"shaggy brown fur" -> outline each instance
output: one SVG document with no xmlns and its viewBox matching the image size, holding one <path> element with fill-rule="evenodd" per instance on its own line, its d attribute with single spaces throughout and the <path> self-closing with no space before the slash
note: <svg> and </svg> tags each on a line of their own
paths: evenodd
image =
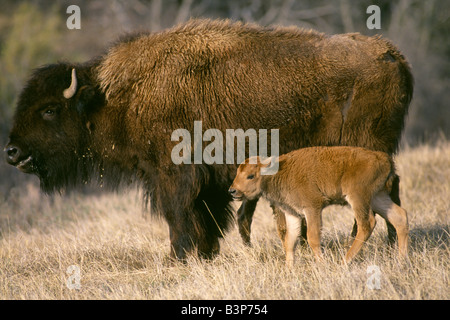
<svg viewBox="0 0 450 320">
<path fill-rule="evenodd" d="M 162 214 L 169 224 L 173 256 L 180 258 L 197 249 L 200 254 L 208 257 L 218 252 L 220 238 L 230 225 L 232 217 L 227 189 L 233 178 L 237 165 L 208 165 L 204 164 L 176 165 L 171 161 L 171 151 L 177 142 L 171 141 L 171 133 L 180 127 L 192 132 L 195 120 L 202 120 L 203 130 L 214 128 L 224 133 L 226 129 L 279 129 L 280 137 L 279 152 L 285 153 L 300 147 L 319 145 L 356 145 L 392 153 L 396 150 L 413 89 L 413 81 L 407 62 L 390 42 L 379 37 L 368 37 L 356 34 L 328 36 L 321 33 L 294 28 L 264 27 L 227 21 L 193 20 L 159 33 L 140 33 L 121 38 L 103 57 L 81 64 L 61 63 L 42 67 L 33 74 L 20 96 L 6 152 L 7 161 L 24 171 L 38 175 L 43 189 L 49 192 L 87 181 L 93 176 L 116 187 L 122 182 L 136 181 L 141 182 L 153 211 Z M 239 211 L 242 228 L 249 231 L 255 203 L 250 201 L 243 204 Z M 67 99 L 62 94 L 70 85 L 73 67 L 76 71 L 77 83 L 74 95 Z"/>
<path fill-rule="evenodd" d="M 396 175 L 392 160 L 386 153 L 371 151 L 366 149 L 353 147 L 313 147 L 294 151 L 278 157 L 279 171 L 272 175 L 261 175 L 261 170 L 269 164 L 260 162 L 260 157 L 247 159 L 244 163 L 239 166 L 236 177 L 229 190 L 233 197 L 240 199 L 244 197 L 251 200 L 257 199 L 262 196 L 270 201 L 272 205 L 282 209 L 286 214 L 286 233 L 282 239 L 286 253 L 287 264 L 292 265 L 294 258 L 294 250 L 301 223 L 301 213 L 305 215 L 307 227 L 307 239 L 309 244 L 317 257 L 321 257 L 320 243 L 321 217 L 322 209 L 329 205 L 336 204 L 350 204 L 354 212 L 358 227 L 357 233 L 353 243 L 346 255 L 345 259 L 348 263 L 359 251 L 364 242 L 368 239 L 375 226 L 374 211 L 393 224 L 398 233 L 400 254 L 406 258 L 407 252 L 408 226 L 407 212 L 395 204 L 389 197 L 392 187 L 392 181 Z"/>
</svg>

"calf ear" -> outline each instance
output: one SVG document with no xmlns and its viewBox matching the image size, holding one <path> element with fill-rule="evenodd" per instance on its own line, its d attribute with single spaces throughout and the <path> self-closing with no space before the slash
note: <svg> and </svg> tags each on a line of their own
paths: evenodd
<svg viewBox="0 0 450 320">
<path fill-rule="evenodd" d="M 273 175 L 277 173 L 278 172 L 279 164 L 279 160 L 277 156 L 272 156 L 270 157 L 265 159 L 261 161 L 261 175 Z"/>
<path fill-rule="evenodd" d="M 266 157 L 262 158 L 261 156 L 260 160 L 261 158 L 260 164 L 261 162 L 261 167 L 267 167 L 279 159 L 277 158 L 279 157 L 273 156 L 269 157 Z"/>
</svg>

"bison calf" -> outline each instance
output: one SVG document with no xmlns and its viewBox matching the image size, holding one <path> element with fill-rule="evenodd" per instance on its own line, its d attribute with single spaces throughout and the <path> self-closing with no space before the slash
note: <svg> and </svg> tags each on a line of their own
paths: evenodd
<svg viewBox="0 0 450 320">
<path fill-rule="evenodd" d="M 233 183 L 229 190 L 230 194 L 236 199 L 246 199 L 251 200 L 263 197 L 270 201 L 272 206 L 277 207 L 284 211 L 286 215 L 286 233 L 282 239 L 286 255 L 286 263 L 291 266 L 294 261 L 294 251 L 302 219 L 301 212 L 305 215 L 307 227 L 307 240 L 317 258 L 321 256 L 320 244 L 321 222 L 321 213 L 323 208 L 332 204 L 350 204 L 354 212 L 358 228 L 356 236 L 345 257 L 345 261 L 349 262 L 359 251 L 374 229 L 376 223 L 374 212 L 379 214 L 394 226 L 398 234 L 399 250 L 401 255 L 406 257 L 407 253 L 408 231 L 408 221 L 406 211 L 394 203 L 389 196 L 392 186 L 392 182 L 396 175 L 393 162 L 388 154 L 355 147 L 313 147 L 296 150 L 278 157 L 279 167 L 278 173 L 271 175 L 262 175 L 261 171 L 270 164 L 257 157 L 248 159 L 240 165 Z"/>
</svg>

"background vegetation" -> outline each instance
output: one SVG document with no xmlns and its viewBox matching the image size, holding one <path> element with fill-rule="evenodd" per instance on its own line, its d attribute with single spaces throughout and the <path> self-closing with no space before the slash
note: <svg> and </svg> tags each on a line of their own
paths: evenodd
<svg viewBox="0 0 450 320">
<path fill-rule="evenodd" d="M 384 241 L 384 222 L 378 225 L 377 232 L 363 256 L 368 259 L 347 269 L 338 262 L 351 226 L 351 213 L 330 214 L 324 246 L 331 248 L 328 264 L 318 265 L 306 254 L 294 271 L 283 270 L 283 254 L 267 209 L 263 205 L 257 214 L 254 234 L 255 248 L 249 250 L 241 246 L 239 236 L 233 231 L 223 243 L 223 254 L 211 264 L 194 259 L 187 265 L 167 266 L 168 236 L 164 222 L 142 217 L 138 191 L 119 196 L 93 191 L 50 197 L 39 194 L 37 177 L 23 174 L 0 160 L 0 298 L 268 298 L 448 298 L 449 235 L 448 204 L 450 173 L 450 148 L 446 140 L 450 135 L 450 109 L 448 105 L 450 88 L 449 2 L 444 0 L 353 1 L 297 0 L 146 0 L 110 1 L 90 0 L 20 1 L 2 0 L 0 14 L 0 150 L 6 144 L 17 97 L 32 70 L 43 64 L 64 60 L 81 62 L 103 53 L 106 47 L 122 33 L 137 29 L 157 31 L 187 20 L 191 17 L 225 18 L 269 24 L 295 25 L 328 33 L 359 32 L 366 35 L 381 34 L 396 43 L 411 63 L 415 81 L 415 90 L 404 134 L 402 149 L 398 157 L 402 178 L 402 199 L 411 215 L 412 229 L 413 269 L 400 269 Z M 379 264 L 383 273 L 383 291 L 368 291 L 365 285 L 366 265 Z M 64 283 L 67 277 L 66 268 L 73 264 L 80 265 L 82 272 L 82 291 L 68 290 Z M 73 3 L 81 7 L 81 30 L 70 30 L 66 28 L 67 7 Z M 381 8 L 381 30 L 368 30 L 366 8 L 375 3 Z"/>
</svg>

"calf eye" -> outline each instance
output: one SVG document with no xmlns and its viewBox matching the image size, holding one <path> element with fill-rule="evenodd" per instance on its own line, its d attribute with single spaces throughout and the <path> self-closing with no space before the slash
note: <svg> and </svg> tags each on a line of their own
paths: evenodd
<svg viewBox="0 0 450 320">
<path fill-rule="evenodd" d="M 254 178 L 254 174 L 251 174 L 247 176 L 247 180 L 248 178 L 249 180 Z"/>
</svg>

